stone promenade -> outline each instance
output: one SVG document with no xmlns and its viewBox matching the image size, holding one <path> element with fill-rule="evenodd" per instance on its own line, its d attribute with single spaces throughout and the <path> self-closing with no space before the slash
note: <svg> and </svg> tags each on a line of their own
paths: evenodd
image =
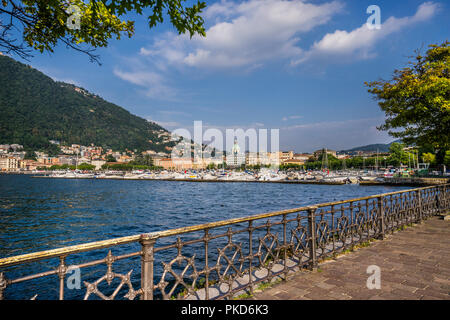
<svg viewBox="0 0 450 320">
<path fill-rule="evenodd" d="M 320 263 L 317 271 L 302 271 L 293 275 L 287 280 L 261 292 L 257 292 L 251 299 L 259 300 L 263 299 L 268 300 L 323 300 L 328 299 L 339 300 L 343 299 L 368 300 L 382 299 L 389 300 L 415 300 L 424 299 L 450 300 L 450 221 L 445 221 L 441 218 L 434 217 L 419 224 L 397 232 L 383 240 L 373 242 L 368 246 L 340 256 L 336 259 Z M 377 265 L 381 271 L 381 289 L 367 289 L 367 278 L 372 275 L 366 272 L 369 265 Z"/>
</svg>

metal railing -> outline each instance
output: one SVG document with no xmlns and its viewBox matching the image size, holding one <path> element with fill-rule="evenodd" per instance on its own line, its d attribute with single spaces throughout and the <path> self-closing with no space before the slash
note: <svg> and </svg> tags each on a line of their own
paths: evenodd
<svg viewBox="0 0 450 320">
<path fill-rule="evenodd" d="M 430 187 L 420 188 L 310 206 L 170 230 L 89 243 L 0 259 L 0 299 L 7 298 L 9 294 L 15 292 L 15 285 L 46 277 L 51 280 L 45 291 L 55 291 L 55 298 L 64 299 L 67 277 L 73 269 L 85 270 L 100 266 L 106 267 L 106 271 L 83 272 L 82 296 L 86 299 L 94 296 L 101 299 L 123 298 L 148 300 L 157 299 L 230 299 L 243 292 L 253 293 L 260 283 L 269 281 L 276 277 L 285 279 L 288 273 L 303 268 L 315 268 L 322 259 L 335 256 L 343 251 L 373 239 L 380 239 L 408 224 L 417 223 L 434 215 L 447 213 L 450 208 L 449 184 Z M 30 263 L 39 264 L 45 271 L 8 278 L 8 273 L 17 274 L 15 267 Z M 81 263 L 75 260 L 107 253 L 106 257 Z M 140 257 L 140 274 L 133 274 L 129 267 L 135 264 L 138 270 Z M 128 268 L 126 273 L 114 273 L 113 267 Z M 34 299 L 40 297 L 34 293 L 18 299 Z M 58 262 L 53 268 L 48 268 L 52 259 Z M 124 254 L 113 255 L 113 250 L 122 252 L 130 249 Z M 57 276 L 56 287 L 52 276 Z M 69 259 L 75 263 L 68 264 Z"/>
</svg>

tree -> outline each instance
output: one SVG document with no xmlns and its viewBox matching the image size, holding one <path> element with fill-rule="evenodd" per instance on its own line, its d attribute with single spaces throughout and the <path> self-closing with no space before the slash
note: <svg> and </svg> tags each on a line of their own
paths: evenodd
<svg viewBox="0 0 450 320">
<path fill-rule="evenodd" d="M 450 150 L 449 150 L 447 151 L 446 152 L 444 158 L 444 162 L 445 166 L 450 167 Z"/>
<path fill-rule="evenodd" d="M 425 163 L 434 164 L 435 160 L 436 160 L 436 156 L 434 154 L 430 153 L 426 153 L 422 154 L 422 156 L 423 160 Z"/>
<path fill-rule="evenodd" d="M 24 157 L 25 160 L 35 160 L 36 162 L 37 158 L 37 157 L 34 151 L 27 151 Z"/>
<path fill-rule="evenodd" d="M 402 164 L 408 163 L 408 156 L 406 152 L 404 150 L 405 145 L 401 143 L 392 143 L 389 149 L 390 155 L 389 160 L 388 158 L 388 163 L 395 166 L 400 166 L 398 165 Z"/>
<path fill-rule="evenodd" d="M 134 160 L 129 163 L 135 165 L 140 165 L 152 167 L 153 165 L 153 160 L 149 154 L 148 156 L 148 154 L 144 156 L 142 154 L 138 154 Z"/>
<path fill-rule="evenodd" d="M 97 47 L 106 47 L 111 38 L 119 39 L 124 35 L 130 37 L 134 34 L 134 21 L 120 19 L 126 15 L 132 13 L 141 15 L 148 10 L 148 24 L 151 29 L 164 21 L 164 16 L 167 15 L 171 23 L 180 34 L 189 32 L 191 38 L 195 33 L 205 37 L 205 31 L 203 25 L 203 18 L 199 15 L 206 6 L 205 2 L 198 2 L 190 6 L 184 4 L 185 0 L 91 0 L 87 1 L 79 0 L 40 0 L 36 1 L 26 0 L 1 0 L 0 5 L 0 52 L 14 53 L 24 58 L 30 57 L 33 49 L 41 52 L 52 52 L 59 42 L 72 49 L 83 52 L 89 55 L 91 61 L 99 62 L 98 57 L 92 53 Z M 22 41 L 14 37 L 18 30 L 22 35 Z"/>
<path fill-rule="evenodd" d="M 442 160 L 446 150 L 450 149 L 450 100 L 450 42 L 447 41 L 440 45 L 430 45 L 425 56 L 420 55 L 420 52 L 416 51 L 415 62 L 410 62 L 408 67 L 395 71 L 392 79 L 388 81 L 383 80 L 365 83 L 370 89 L 368 91 L 373 94 L 375 99 L 379 101 L 379 105 L 386 115 L 385 123 L 377 129 L 388 131 L 394 137 L 401 138 L 404 143 L 420 146 L 431 144 L 437 151 L 438 157 Z"/>
<path fill-rule="evenodd" d="M 95 165 L 87 164 L 88 163 L 83 163 L 79 165 L 78 164 L 78 169 L 81 170 L 93 170 L 95 169 Z"/>
<path fill-rule="evenodd" d="M 105 162 L 116 162 L 116 159 L 110 154 L 108 155 L 107 155 L 105 160 L 107 161 Z"/>
</svg>

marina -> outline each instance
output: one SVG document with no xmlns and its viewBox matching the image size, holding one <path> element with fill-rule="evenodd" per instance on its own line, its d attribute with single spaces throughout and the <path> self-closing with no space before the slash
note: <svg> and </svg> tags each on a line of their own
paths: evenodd
<svg viewBox="0 0 450 320">
<path fill-rule="evenodd" d="M 352 184 L 356 184 L 364 186 L 371 185 L 410 185 L 421 186 L 443 184 L 448 182 L 448 178 L 397 177 L 387 171 L 337 171 L 333 172 L 327 171 L 290 171 L 286 172 L 267 169 L 256 171 L 224 171 L 220 170 L 188 171 L 181 172 L 161 171 L 135 171 L 129 172 L 117 171 L 95 172 L 69 171 L 58 171 L 50 173 L 46 172 L 34 173 L 33 178 L 76 179 L 95 179 L 118 180 L 149 180 L 172 181 L 197 182 L 243 182 L 266 183 L 305 184 L 339 185 Z"/>
<path fill-rule="evenodd" d="M 128 180 L 154 180 L 177 181 L 210 182 L 259 182 L 294 183 L 339 184 L 357 184 L 361 181 L 372 181 L 383 178 L 383 174 L 374 172 L 348 172 L 312 171 L 298 171 L 284 172 L 276 170 L 264 169 L 257 171 L 217 171 L 213 170 L 201 171 L 194 171 L 174 172 L 166 171 L 154 172 L 136 171 L 130 172 L 112 171 L 89 173 L 78 171 L 69 171 L 46 173 L 32 176 L 38 178 L 77 179 L 105 179 Z"/>
</svg>

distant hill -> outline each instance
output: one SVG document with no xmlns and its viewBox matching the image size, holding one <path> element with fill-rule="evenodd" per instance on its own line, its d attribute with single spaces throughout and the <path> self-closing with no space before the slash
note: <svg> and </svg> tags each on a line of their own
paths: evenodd
<svg viewBox="0 0 450 320">
<path fill-rule="evenodd" d="M 24 145 L 25 149 L 43 150 L 55 148 L 48 140 L 57 140 L 67 144 L 95 145 L 116 150 L 130 149 L 164 151 L 166 146 L 172 146 L 173 142 L 164 142 L 161 133 L 169 132 L 157 124 L 134 115 L 123 108 L 107 101 L 96 95 L 74 85 L 55 81 L 41 72 L 6 56 L 0 56 L 0 144 L 15 143 Z"/>
<path fill-rule="evenodd" d="M 390 147 L 392 143 L 397 142 L 401 142 L 401 140 L 396 140 L 388 144 L 373 144 L 357 147 L 351 149 L 339 151 L 343 153 L 348 153 L 358 151 L 362 151 L 369 152 L 371 151 L 376 152 L 377 150 L 381 153 L 388 152 Z"/>
</svg>

